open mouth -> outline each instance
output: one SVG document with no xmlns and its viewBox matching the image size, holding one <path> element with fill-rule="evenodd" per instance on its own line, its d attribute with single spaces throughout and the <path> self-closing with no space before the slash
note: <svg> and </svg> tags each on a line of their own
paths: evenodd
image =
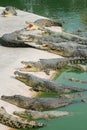
<svg viewBox="0 0 87 130">
<path fill-rule="evenodd" d="M 26 64 L 26 65 L 24 66 L 26 67 L 21 68 L 20 71 L 30 71 L 30 72 L 34 71 L 38 71 L 38 68 L 33 65 L 33 63 L 29 63 L 27 64 L 25 63 L 27 62 L 21 61 L 22 64 Z"/>
<path fill-rule="evenodd" d="M 15 74 L 15 78 L 20 81 L 29 86 L 31 85 L 26 73 L 22 73 L 18 71 L 15 71 L 14 74 Z"/>
<path fill-rule="evenodd" d="M 23 68 L 27 69 L 31 69 L 33 67 L 30 65 L 28 65 Z"/>
<path fill-rule="evenodd" d="M 37 69 L 35 68 L 31 65 L 26 65 L 26 66 L 20 69 L 20 71 L 25 71 L 26 72 L 31 71 L 29 72 L 34 71 Z"/>
</svg>

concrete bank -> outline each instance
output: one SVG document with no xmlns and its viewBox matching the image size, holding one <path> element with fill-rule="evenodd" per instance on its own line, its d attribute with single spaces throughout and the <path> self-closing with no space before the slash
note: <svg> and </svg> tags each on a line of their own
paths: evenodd
<svg viewBox="0 0 87 130">
<path fill-rule="evenodd" d="M 49 53 L 45 51 L 38 50 L 31 48 L 9 48 L 1 46 L 0 47 L 0 96 L 3 95 L 13 95 L 17 94 L 25 96 L 30 97 L 35 95 L 35 92 L 29 91 L 29 87 L 18 81 L 14 78 L 14 71 L 21 67 L 23 65 L 20 63 L 22 60 L 31 61 L 36 61 L 40 59 L 41 58 L 57 58 L 60 56 L 50 53 Z M 17 9 L 18 16 L 15 16 L 3 17 L 1 14 L 4 8 L 5 7 L 0 7 L 0 38 L 3 34 L 12 32 L 23 28 L 27 26 L 26 25 L 25 21 L 29 21 L 32 22 L 38 19 L 38 18 L 42 18 L 44 17 L 40 16 L 30 13 L 18 10 Z M 19 108 L 6 102 L 0 100 L 0 107 L 3 106 L 4 106 L 8 113 L 12 114 L 14 110 L 20 110 Z M 2 125 L 0 125 L 0 129 L 7 130 L 11 130 L 11 129 Z M 41 76 L 39 77 L 44 77 L 48 78 L 52 75 L 46 77 L 46 75 L 42 73 L 41 73 L 37 75 Z"/>
</svg>

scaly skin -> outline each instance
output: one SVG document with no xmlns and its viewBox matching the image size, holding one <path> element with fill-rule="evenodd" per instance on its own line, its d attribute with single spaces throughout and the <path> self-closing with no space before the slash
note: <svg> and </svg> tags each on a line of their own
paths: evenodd
<svg viewBox="0 0 87 130">
<path fill-rule="evenodd" d="M 84 72 L 87 72 L 87 66 L 86 65 L 78 64 L 76 65 L 68 65 L 70 66 L 77 70 Z"/>
<path fill-rule="evenodd" d="M 10 96 L 4 96 L 4 95 L 0 98 L 3 100 L 13 104 L 22 108 L 34 110 L 40 111 L 52 109 L 60 107 L 66 106 L 72 103 L 73 102 L 67 99 L 61 100 L 63 99 L 55 98 L 30 98 L 18 95 Z"/>
<path fill-rule="evenodd" d="M 39 49 L 44 50 L 60 55 L 67 57 L 74 57 L 78 56 L 87 57 L 87 39 L 84 39 L 75 35 L 74 36 L 70 34 L 62 32 L 63 33 L 56 33 L 54 36 L 54 34 L 46 36 L 42 36 L 30 35 L 22 35 L 22 34 L 21 32 L 18 36 L 18 39 L 22 41 L 28 45 L 32 47 L 38 48 Z"/>
<path fill-rule="evenodd" d="M 37 119 L 49 119 L 56 118 L 64 116 L 69 115 L 69 112 L 63 111 L 45 111 L 41 112 L 32 110 L 27 110 L 19 112 L 15 111 L 14 114 L 16 115 L 23 118 L 34 119 L 34 120 Z"/>
<path fill-rule="evenodd" d="M 15 74 L 17 79 L 32 87 L 33 90 L 36 91 L 48 92 L 52 92 L 60 94 L 61 93 L 65 93 L 76 92 L 87 91 L 87 89 L 80 88 L 74 87 L 69 86 L 61 83 L 57 83 L 54 81 L 49 80 L 40 78 L 31 74 L 26 73 L 22 73 L 18 71 L 15 71 L 14 74 Z"/>
<path fill-rule="evenodd" d="M 27 129 L 31 128 L 29 129 L 33 128 L 42 127 L 45 125 L 42 123 L 38 123 L 34 121 L 27 121 L 23 119 L 16 117 L 7 113 L 4 107 L 1 107 L 0 110 L 0 123 L 1 123 L 10 127 L 19 129 L 22 128 L 29 128 Z"/>
<path fill-rule="evenodd" d="M 40 59 L 39 61 L 35 62 L 31 61 L 27 62 L 28 61 L 22 61 L 21 63 L 25 65 L 25 67 L 20 69 L 22 71 L 27 71 L 25 72 L 32 71 L 30 72 L 35 71 L 42 71 L 47 72 L 48 75 L 49 73 L 49 71 L 52 70 L 57 70 L 62 68 L 69 64 L 72 64 L 85 63 L 87 62 L 87 59 L 86 58 L 74 57 L 75 58 L 72 57 L 70 58 L 61 58 L 47 59 Z"/>
<path fill-rule="evenodd" d="M 53 32 L 49 30 L 45 30 L 47 29 L 44 30 L 49 32 L 49 35 L 45 36 L 41 36 L 43 37 L 35 35 L 28 34 L 30 35 L 23 34 L 21 30 L 21 33 L 18 34 L 18 38 L 19 38 L 24 41 L 32 42 L 37 41 L 37 44 L 39 41 L 39 44 L 45 42 L 58 43 L 65 42 L 69 42 L 67 41 L 80 44 L 84 45 L 82 44 L 87 45 L 87 38 L 84 38 L 79 36 L 64 32 L 58 32 L 60 33 L 56 32 Z"/>
<path fill-rule="evenodd" d="M 28 23 L 27 21 L 28 26 L 25 28 L 28 30 L 33 30 L 42 29 L 46 27 L 57 26 L 63 27 L 62 26 L 62 24 L 58 21 L 59 22 L 49 19 L 40 19 L 36 20 L 36 21 L 32 23 Z"/>
</svg>

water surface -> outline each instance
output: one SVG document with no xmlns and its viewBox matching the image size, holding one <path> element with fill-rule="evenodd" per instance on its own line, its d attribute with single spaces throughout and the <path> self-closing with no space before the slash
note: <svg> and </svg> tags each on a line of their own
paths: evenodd
<svg viewBox="0 0 87 130">
<path fill-rule="evenodd" d="M 77 30 L 79 29 L 83 31 L 85 34 L 87 31 L 87 0 L 12 0 L 14 1 L 10 0 L 0 0 L 0 6 L 5 6 L 9 5 L 14 6 L 20 9 L 35 13 L 41 15 L 51 18 L 56 19 L 61 19 L 63 22 L 63 26 L 66 32 L 67 31 L 72 32 Z"/>
</svg>

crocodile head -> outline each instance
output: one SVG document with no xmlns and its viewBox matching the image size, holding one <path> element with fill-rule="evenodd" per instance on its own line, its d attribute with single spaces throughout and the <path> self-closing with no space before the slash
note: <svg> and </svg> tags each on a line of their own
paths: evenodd
<svg viewBox="0 0 87 130">
<path fill-rule="evenodd" d="M 39 29 L 39 25 L 38 27 L 35 23 L 28 23 L 28 25 L 25 29 L 29 31 L 32 30 L 38 30 Z"/>
<path fill-rule="evenodd" d="M 42 70 L 41 69 L 41 67 L 37 61 L 37 63 L 32 61 L 29 62 L 23 61 L 20 62 L 26 66 L 20 69 L 22 71 L 28 72 L 29 71 L 30 72 L 34 72 Z"/>
<path fill-rule="evenodd" d="M 33 84 L 29 81 L 31 81 L 31 79 L 29 75 L 30 74 L 24 73 L 22 73 L 18 71 L 15 71 L 14 74 L 15 74 L 15 78 L 20 81 L 24 83 L 29 86 L 30 86 Z"/>
<path fill-rule="evenodd" d="M 14 7 L 8 6 L 7 6 L 3 12 L 2 15 L 6 16 L 15 15 L 16 17 L 17 13 Z"/>
<path fill-rule="evenodd" d="M 18 101 L 19 103 L 18 99 L 18 95 L 11 96 L 7 96 L 3 95 L 2 94 L 1 99 L 12 104 L 18 105 Z"/>
<path fill-rule="evenodd" d="M 14 73 L 17 79 L 18 78 L 26 78 L 27 74 L 26 73 L 22 73 L 18 71 L 15 71 Z"/>
</svg>

